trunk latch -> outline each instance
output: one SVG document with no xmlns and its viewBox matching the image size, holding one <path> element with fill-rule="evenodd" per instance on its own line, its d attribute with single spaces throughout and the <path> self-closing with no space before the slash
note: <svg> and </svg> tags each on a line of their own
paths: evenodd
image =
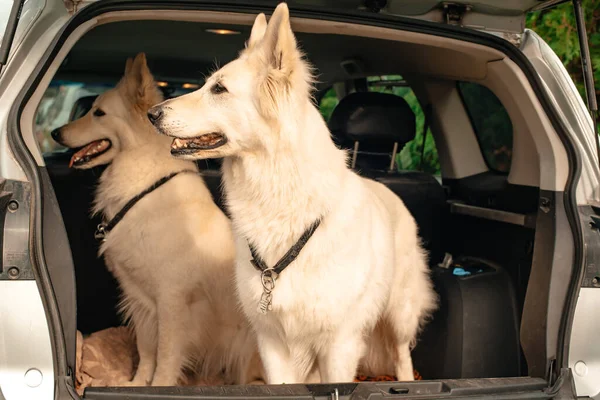
<svg viewBox="0 0 600 400">
<path fill-rule="evenodd" d="M 461 25 L 463 17 L 467 12 L 471 10 L 472 6 L 465 4 L 460 4 L 448 2 L 442 3 L 444 18 L 446 24 Z"/>
<path fill-rule="evenodd" d="M 81 0 L 63 0 L 65 6 L 69 14 L 72 15 L 77 11 L 78 7 L 78 5 L 83 1 Z"/>
</svg>

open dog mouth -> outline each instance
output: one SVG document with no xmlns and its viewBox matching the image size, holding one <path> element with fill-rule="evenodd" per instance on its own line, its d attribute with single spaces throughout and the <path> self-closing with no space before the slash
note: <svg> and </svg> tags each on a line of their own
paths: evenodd
<svg viewBox="0 0 600 400">
<path fill-rule="evenodd" d="M 171 145 L 171 155 L 183 155 L 195 153 L 200 150 L 208 150 L 215 149 L 222 146 L 227 143 L 227 139 L 225 135 L 217 132 L 213 132 L 192 138 L 175 138 Z"/>
<path fill-rule="evenodd" d="M 85 164 L 89 162 L 93 159 L 103 154 L 110 149 L 111 145 L 110 140 L 106 139 L 102 139 L 100 140 L 94 141 L 82 147 L 80 147 L 72 157 L 69 164 L 69 167 L 76 166 L 80 166 Z"/>
</svg>

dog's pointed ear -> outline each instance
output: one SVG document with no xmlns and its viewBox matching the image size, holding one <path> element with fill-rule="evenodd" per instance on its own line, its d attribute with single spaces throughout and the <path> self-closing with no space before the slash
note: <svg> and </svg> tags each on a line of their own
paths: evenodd
<svg viewBox="0 0 600 400">
<path fill-rule="evenodd" d="M 144 53 L 139 53 L 134 59 L 131 71 L 134 79 L 138 86 L 138 95 L 141 99 L 145 96 L 148 90 L 155 86 L 154 79 L 148 67 L 146 57 Z"/>
<path fill-rule="evenodd" d="M 133 60 L 128 59 L 126 66 L 125 75 L 123 81 L 123 85 L 128 96 L 134 104 L 149 105 L 149 107 L 162 101 L 162 96 L 156 84 L 153 76 L 148 67 L 146 57 L 144 53 L 139 53 Z"/>
<path fill-rule="evenodd" d="M 296 40 L 291 28 L 289 16 L 289 10 L 286 3 L 279 3 L 270 19 L 260 46 L 264 60 L 268 64 L 268 68 L 279 70 L 284 76 L 288 76 L 293 72 L 295 63 L 300 59 L 300 53 L 297 48 Z"/>
<path fill-rule="evenodd" d="M 253 25 L 251 32 L 250 37 L 247 42 L 247 48 L 251 48 L 253 47 L 262 40 L 265 34 L 267 27 L 267 21 L 264 13 L 260 13 L 256 18 Z"/>
<path fill-rule="evenodd" d="M 261 71 L 265 71 L 264 77 L 259 86 L 259 108 L 261 113 L 269 118 L 276 118 L 279 114 L 278 110 L 289 99 L 294 87 L 296 93 L 309 94 L 312 77 L 309 65 L 303 60 L 302 53 L 297 46 L 296 38 L 291 28 L 289 10 L 286 3 L 280 3 L 276 8 L 268 23 L 265 33 L 261 41 L 250 50 L 249 57 L 253 63 L 258 63 Z"/>
<path fill-rule="evenodd" d="M 130 74 L 132 65 L 133 64 L 133 60 L 132 58 L 128 58 L 126 62 L 125 71 L 124 75 L 126 76 Z"/>
</svg>

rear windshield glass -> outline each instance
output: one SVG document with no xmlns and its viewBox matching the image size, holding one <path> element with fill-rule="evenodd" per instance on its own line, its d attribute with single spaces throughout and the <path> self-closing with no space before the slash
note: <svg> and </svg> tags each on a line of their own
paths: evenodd
<svg viewBox="0 0 600 400">
<path fill-rule="evenodd" d="M 114 84 L 108 83 L 102 83 L 92 84 L 79 82 L 61 81 L 53 81 L 44 94 L 37 110 L 35 122 L 35 132 L 43 154 L 65 148 L 51 138 L 50 133 L 53 129 L 68 123 L 76 101 L 81 97 L 100 94 L 114 86 Z"/>
</svg>

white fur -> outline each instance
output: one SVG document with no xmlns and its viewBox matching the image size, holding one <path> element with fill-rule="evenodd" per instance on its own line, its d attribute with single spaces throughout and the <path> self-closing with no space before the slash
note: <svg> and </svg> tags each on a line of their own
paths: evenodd
<svg viewBox="0 0 600 400">
<path fill-rule="evenodd" d="M 146 109 L 161 100 L 142 54 L 128 64 L 125 76 L 116 88 L 100 96 L 89 113 L 81 119 L 61 128 L 61 141 L 71 147 L 77 147 L 102 138 L 111 139 L 112 149 L 82 167 L 110 163 L 100 178 L 95 199 L 94 212 L 102 214 L 108 222 L 132 198 L 161 178 L 177 171 L 192 171 L 177 176 L 138 202 L 108 235 L 100 250 L 108 267 L 118 280 L 123 292 L 121 310 L 134 329 L 140 358 L 138 369 L 132 381 L 123 384 L 134 385 L 174 386 L 181 376 L 184 366 L 195 368 L 201 377 L 213 377 L 225 370 L 227 383 L 245 384 L 260 377 L 260 366 L 257 362 L 255 338 L 240 309 L 234 293 L 234 244 L 229 220 L 214 203 L 208 190 L 194 163 L 175 159 L 170 155 L 168 139 L 156 134 L 146 118 Z M 97 108 L 107 114 L 99 117 L 92 115 Z"/>
<path fill-rule="evenodd" d="M 419 243 L 415 221 L 400 199 L 382 184 L 359 177 L 347 167 L 346 154 L 335 146 L 325 123 L 312 103 L 310 95 L 311 73 L 298 48 L 290 27 L 288 7 L 283 3 L 277 7 L 267 26 L 264 15 L 258 15 L 246 48 L 238 58 L 213 74 L 199 91 L 159 104 L 164 116 L 155 124 L 161 133 L 186 139 L 217 131 L 227 137 L 227 143 L 219 148 L 199 151 L 185 158 L 225 157 L 223 173 L 226 198 L 236 234 L 236 283 L 245 313 L 257 333 L 260 354 L 265 367 L 268 384 L 303 382 L 313 369 L 318 368 L 322 382 L 352 381 L 360 364 L 360 372 L 371 374 L 394 374 L 401 380 L 413 380 L 410 350 L 425 319 L 435 307 L 435 297 L 428 274 L 425 255 Z M 259 274 L 251 264 L 248 242 L 252 243 L 269 266 L 273 266 L 317 218 L 322 218 L 321 224 L 297 258 L 278 278 L 273 293 L 273 310 L 264 316 L 256 310 L 263 290 Z M 211 89 L 217 81 L 228 90 L 217 94 Z"/>
</svg>

